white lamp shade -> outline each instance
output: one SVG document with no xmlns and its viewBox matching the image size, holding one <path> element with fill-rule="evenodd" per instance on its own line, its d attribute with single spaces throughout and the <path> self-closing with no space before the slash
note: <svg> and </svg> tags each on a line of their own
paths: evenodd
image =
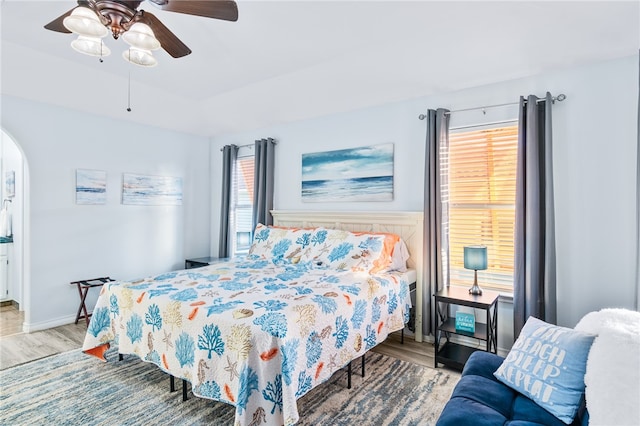
<svg viewBox="0 0 640 426">
<path fill-rule="evenodd" d="M 130 29 L 124 33 L 123 38 L 126 43 L 136 48 L 144 50 L 157 50 L 160 46 L 160 42 L 156 39 L 152 30 L 148 25 L 139 22 L 132 25 Z"/>
<path fill-rule="evenodd" d="M 123 58 L 129 62 L 140 66 L 147 67 L 152 67 L 157 65 L 157 61 L 149 50 L 138 49 L 132 47 L 123 52 Z"/>
<path fill-rule="evenodd" d="M 69 30 L 77 34 L 88 37 L 105 37 L 108 33 L 108 29 L 104 26 L 95 12 L 89 8 L 79 6 L 72 11 L 71 15 L 67 16 L 63 21 L 63 25 Z"/>
<path fill-rule="evenodd" d="M 71 45 L 73 49 L 81 53 L 92 56 L 96 56 L 101 57 L 110 55 L 111 51 L 107 46 L 103 44 L 101 38 L 80 36 L 77 39 L 71 42 Z"/>
</svg>

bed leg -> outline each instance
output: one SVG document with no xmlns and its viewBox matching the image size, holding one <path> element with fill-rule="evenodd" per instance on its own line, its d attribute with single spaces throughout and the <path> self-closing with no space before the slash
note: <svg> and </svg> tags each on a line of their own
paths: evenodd
<svg viewBox="0 0 640 426">
<path fill-rule="evenodd" d="M 348 380 L 347 389 L 351 389 L 351 373 L 352 375 L 351 361 L 350 361 L 347 368 L 348 372 Z"/>
<path fill-rule="evenodd" d="M 175 392 L 175 379 L 173 375 L 169 375 L 170 377 L 170 392 Z"/>
<path fill-rule="evenodd" d="M 364 379 L 365 375 L 365 354 L 363 354 L 361 360 L 362 376 Z"/>
<path fill-rule="evenodd" d="M 119 361 L 123 361 L 123 354 L 120 354 L 119 352 L 118 357 Z"/>
<path fill-rule="evenodd" d="M 183 402 L 188 400 L 187 393 L 187 382 L 184 378 L 182 381 L 182 386 Z"/>
<path fill-rule="evenodd" d="M 404 344 L 404 327 L 401 332 L 401 344 Z"/>
</svg>

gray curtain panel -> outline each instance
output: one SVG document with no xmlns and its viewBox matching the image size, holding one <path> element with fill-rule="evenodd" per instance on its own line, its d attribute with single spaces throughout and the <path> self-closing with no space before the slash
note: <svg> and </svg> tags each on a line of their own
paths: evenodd
<svg viewBox="0 0 640 426">
<path fill-rule="evenodd" d="M 448 253 L 448 236 L 443 231 L 443 224 L 448 223 L 448 204 L 443 204 L 442 189 L 448 187 L 448 182 L 446 176 L 442 177 L 440 171 L 441 153 L 448 151 L 449 135 L 449 110 L 440 108 L 436 110 L 429 109 L 427 113 L 427 129 L 425 155 L 424 197 L 424 235 L 423 239 L 424 261 L 423 290 L 423 311 L 422 334 L 435 333 L 434 327 L 435 305 L 433 295 L 444 287 L 448 286 L 449 270 L 448 262 L 443 262 L 443 253 Z"/>
<path fill-rule="evenodd" d="M 222 161 L 223 159 L 222 168 L 223 173 L 222 178 L 222 188 L 219 241 L 218 257 L 223 258 L 230 257 L 231 253 L 231 248 L 230 246 L 232 241 L 230 221 L 230 209 L 232 205 L 233 189 L 233 178 L 236 165 L 238 150 L 238 146 L 234 145 L 227 145 L 223 147 Z"/>
<path fill-rule="evenodd" d="M 273 225 L 273 219 L 270 212 L 273 208 L 274 188 L 274 158 L 276 141 L 271 138 L 255 140 L 255 160 L 253 210 L 252 225 L 254 230 L 258 222 L 267 225 Z"/>
<path fill-rule="evenodd" d="M 556 266 L 552 148 L 552 96 L 548 91 L 543 101 L 532 95 L 520 98 L 518 150 L 516 188 L 515 254 L 514 267 L 514 339 L 517 338 L 528 317 L 532 316 L 551 323 L 556 324 Z"/>
</svg>

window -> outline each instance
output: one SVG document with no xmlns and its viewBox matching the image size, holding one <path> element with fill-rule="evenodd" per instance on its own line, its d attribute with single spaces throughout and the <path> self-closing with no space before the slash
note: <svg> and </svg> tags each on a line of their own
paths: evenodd
<svg viewBox="0 0 640 426">
<path fill-rule="evenodd" d="M 487 245 L 488 269 L 477 274 L 480 287 L 511 292 L 513 281 L 515 210 L 515 192 L 518 125 L 511 125 L 502 127 L 450 133 L 448 155 L 442 156 L 447 164 L 442 164 L 442 173 L 448 174 L 448 188 L 443 188 L 443 200 L 448 201 L 448 224 L 443 224 L 449 235 L 449 250 L 450 284 L 468 286 L 473 283 L 473 271 L 464 269 L 463 254 L 463 247 L 467 245 Z"/>
<path fill-rule="evenodd" d="M 248 154 L 242 155 L 243 148 L 240 148 L 234 171 L 233 192 L 233 204 L 230 225 L 234 231 L 233 234 L 233 256 L 247 253 L 251 245 L 253 204 L 254 166 L 254 156 L 252 151 Z"/>
</svg>

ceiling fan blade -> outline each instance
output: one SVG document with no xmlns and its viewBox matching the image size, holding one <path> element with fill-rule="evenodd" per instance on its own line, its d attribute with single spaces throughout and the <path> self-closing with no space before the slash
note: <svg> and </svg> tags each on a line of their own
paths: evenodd
<svg viewBox="0 0 640 426">
<path fill-rule="evenodd" d="M 64 33 L 71 33 L 71 31 L 66 28 L 63 24 L 63 20 L 72 13 L 72 12 L 75 8 L 74 6 L 74 8 L 70 10 L 64 14 L 44 26 L 44 28 L 49 30 Z"/>
<path fill-rule="evenodd" d="M 148 0 L 163 10 L 173 12 L 212 18 L 230 21 L 237 21 L 238 17 L 238 10 L 236 2 L 232 0 Z"/>
<path fill-rule="evenodd" d="M 140 11 L 140 14 L 136 16 L 136 21 L 147 24 L 152 30 L 156 39 L 160 42 L 162 48 L 173 57 L 177 58 L 189 55 L 192 51 L 167 28 L 157 17 L 150 13 L 145 11 Z"/>
</svg>

